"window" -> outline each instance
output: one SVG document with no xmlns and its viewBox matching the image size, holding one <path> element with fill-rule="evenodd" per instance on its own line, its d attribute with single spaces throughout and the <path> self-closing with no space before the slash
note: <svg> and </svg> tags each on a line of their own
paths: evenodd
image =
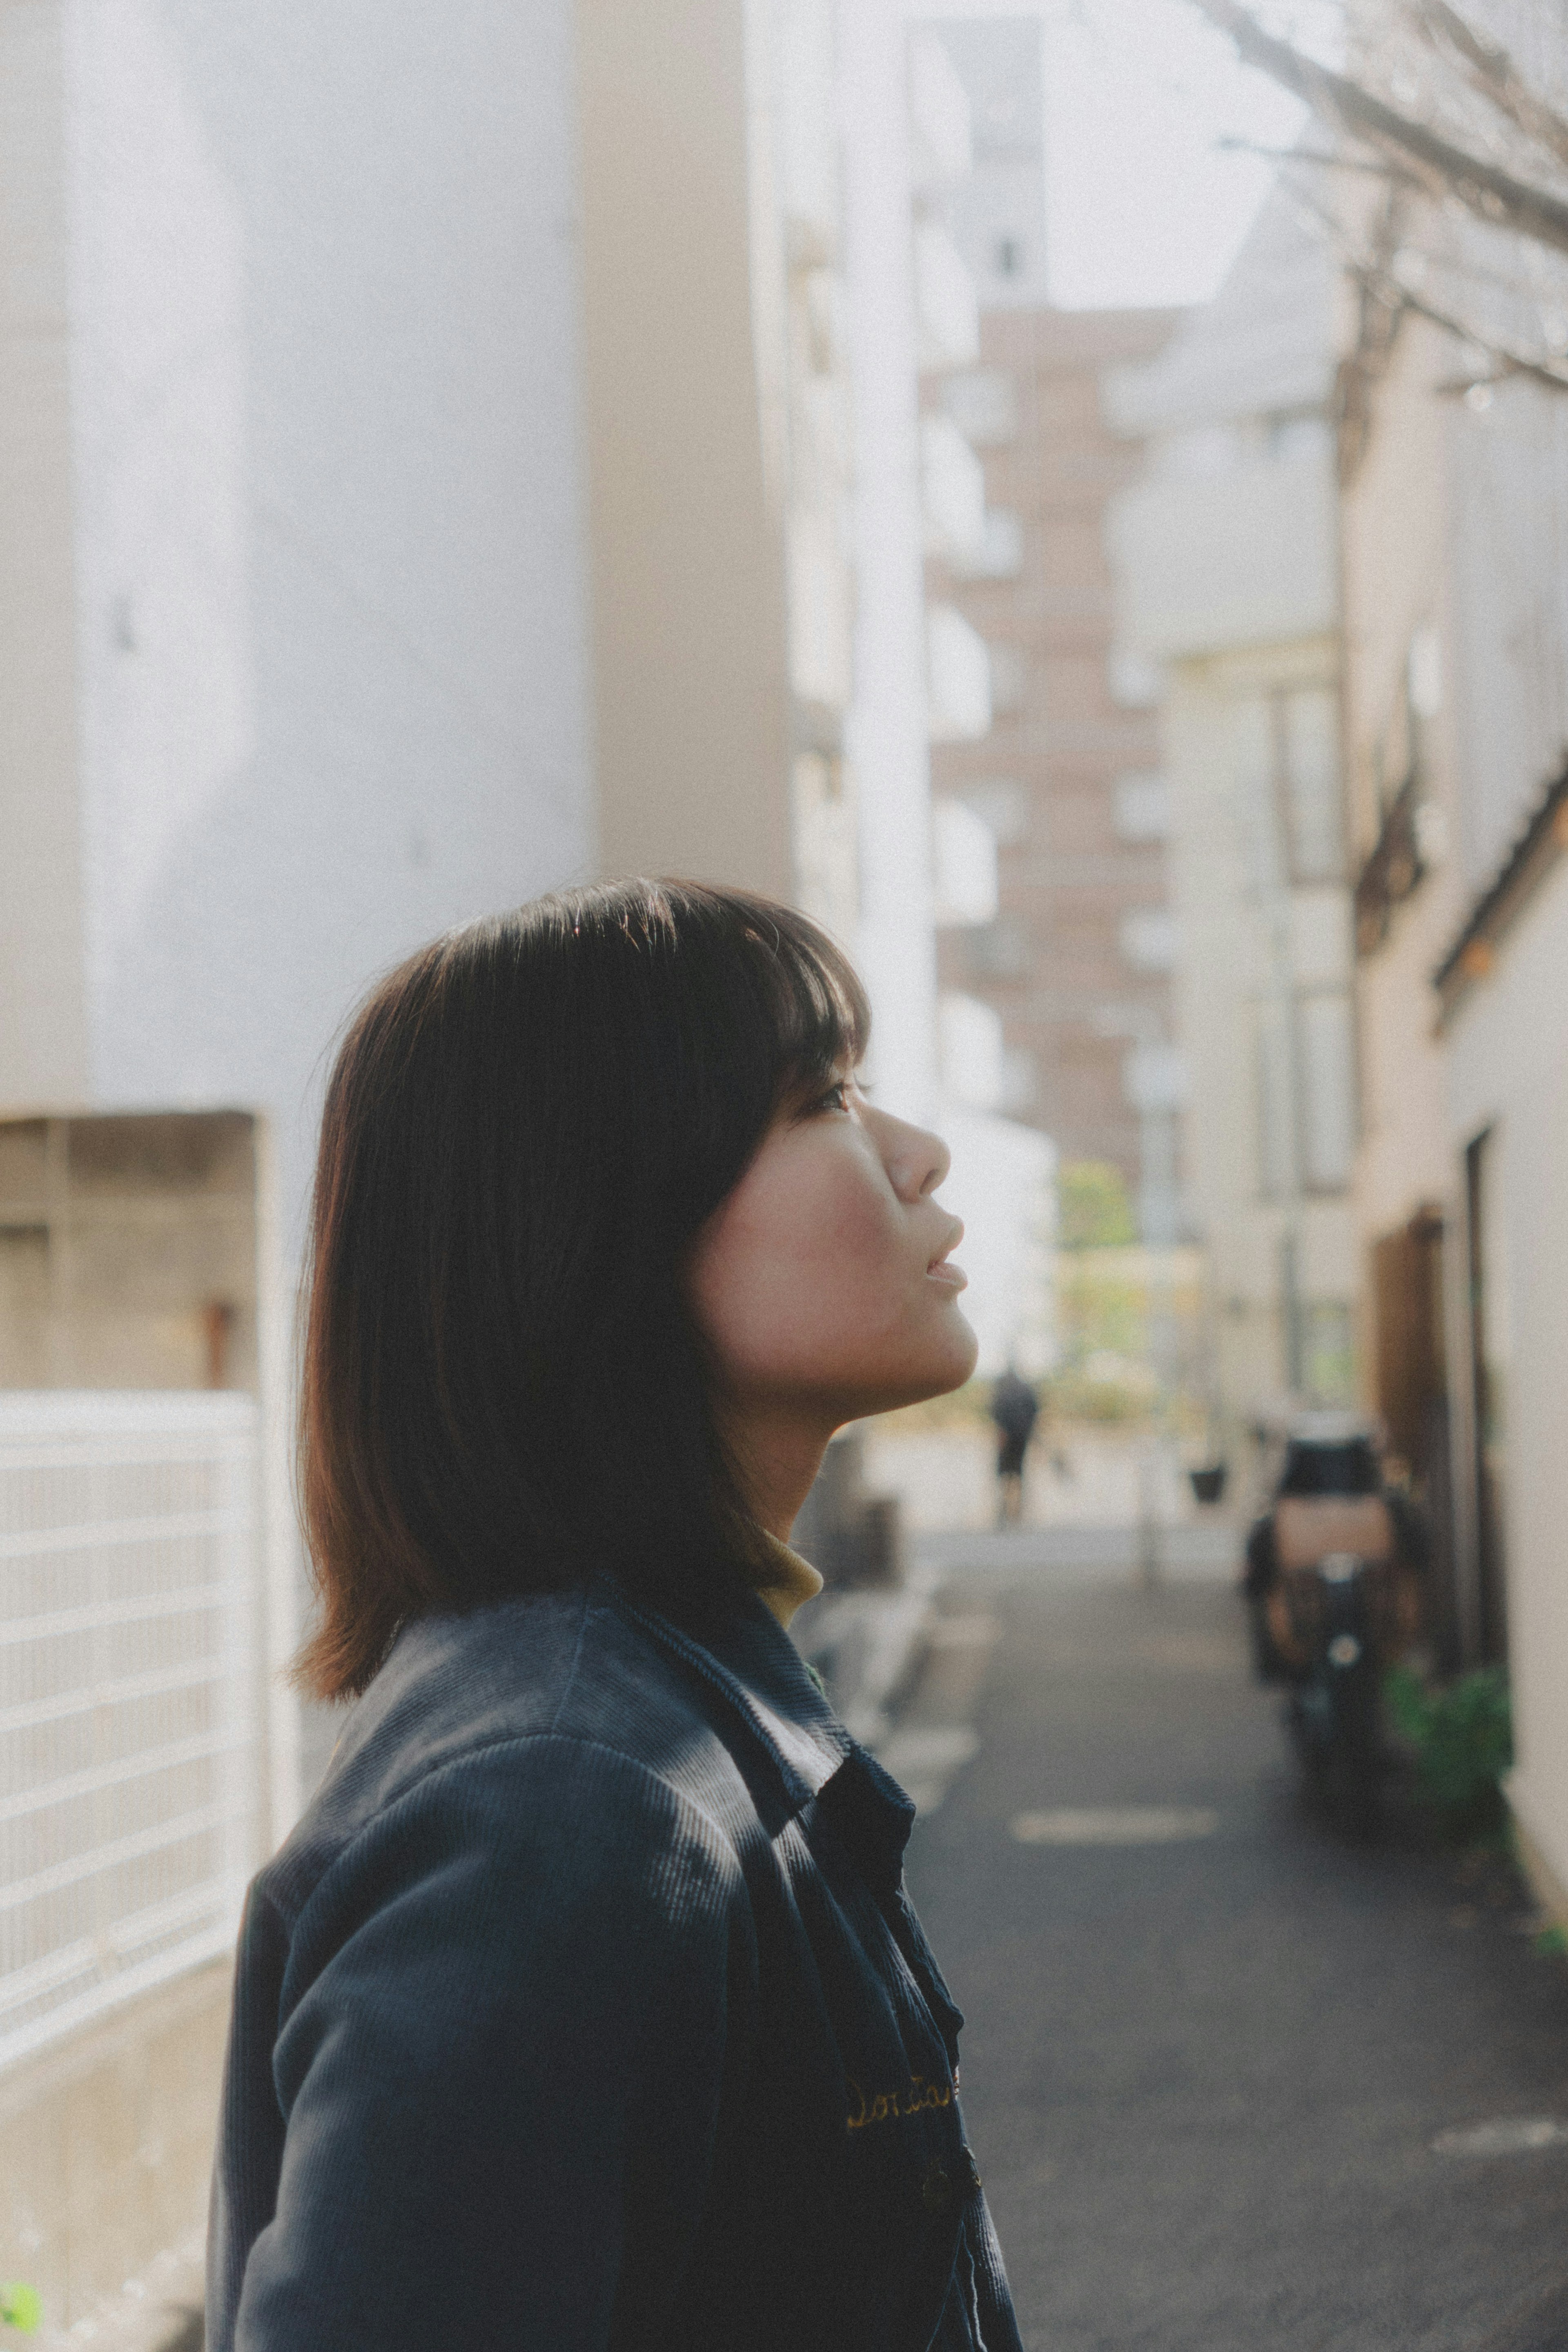
<svg viewBox="0 0 1568 2352">
<path fill-rule="evenodd" d="M 968 579 L 1007 579 L 1018 577 L 1023 569 L 1024 534 L 1021 516 L 1008 509 L 988 509 L 984 513 L 977 539 L 961 549 L 952 564 L 958 576 Z"/>
<path fill-rule="evenodd" d="M 988 647 L 990 673 L 990 703 L 992 713 L 998 716 L 1019 714 L 1025 709 L 1028 694 L 1028 665 L 1024 649 L 1019 645 L 1005 641 L 990 643 Z"/>
<path fill-rule="evenodd" d="M 943 1087 L 951 1098 L 967 1108 L 983 1110 L 998 1109 L 1007 1089 L 1002 1017 L 993 1007 L 967 994 L 946 991 L 939 997 L 937 1008 L 938 1051 Z"/>
<path fill-rule="evenodd" d="M 1014 378 L 1000 370 L 973 370 L 949 375 L 943 385 L 943 402 L 948 415 L 971 444 L 977 447 L 1003 445 L 1015 439 L 1019 429 L 1017 392 Z"/>
<path fill-rule="evenodd" d="M 1301 884 L 1340 880 L 1344 867 L 1339 762 L 1337 699 L 1332 688 L 1316 688 L 1285 692 L 1276 698 L 1277 768 L 1282 790 L 1291 879 Z"/>
<path fill-rule="evenodd" d="M 980 814 L 961 799 L 937 796 L 932 803 L 932 825 L 936 922 L 942 926 L 972 926 L 994 920 L 998 908 L 998 845 L 996 836 Z"/>
<path fill-rule="evenodd" d="M 1296 1189 L 1295 1083 L 1291 1038 L 1281 1005 L 1275 1000 L 1264 1000 L 1256 1009 L 1254 1052 L 1258 1124 L 1257 1145 L 1260 1192 L 1266 1199 L 1281 1200 L 1291 1196 Z"/>
<path fill-rule="evenodd" d="M 1264 443 L 1269 457 L 1278 463 L 1307 458 L 1327 459 L 1333 450 L 1333 441 L 1329 425 L 1323 416 L 1309 412 L 1270 414 L 1264 421 Z"/>
<path fill-rule="evenodd" d="M 1025 1117 L 1038 1108 L 1040 1094 L 1038 1069 L 1034 1055 L 1022 1047 L 1005 1047 L 1003 1056 L 1002 1092 L 999 1107 L 1003 1112 Z"/>
<path fill-rule="evenodd" d="M 1287 1006 L 1277 997 L 1260 1001 L 1255 1015 L 1259 1185 L 1264 1198 L 1289 1199 L 1301 1192 L 1342 1192 L 1351 1181 L 1356 1137 L 1356 1077 L 1353 1007 L 1348 991 L 1337 989 L 1299 992 Z"/>
<path fill-rule="evenodd" d="M 1161 437 L 1155 445 L 1152 454 L 1154 469 L 1160 475 L 1181 478 L 1210 478 L 1230 472 L 1243 461 L 1247 440 L 1243 430 L 1234 424 L 1218 423 L 1185 428 Z"/>
<path fill-rule="evenodd" d="M 1129 648 L 1113 648 L 1107 657 L 1107 681 L 1112 698 L 1119 708 L 1142 709 L 1155 707 L 1161 698 L 1164 680 L 1159 667 Z"/>
<path fill-rule="evenodd" d="M 1298 1001 L 1297 1015 L 1301 1076 L 1301 1150 L 1303 1181 L 1308 1191 L 1340 1192 L 1350 1182 L 1354 1148 L 1354 1043 L 1351 1002 L 1347 992 L 1340 991 L 1311 995 Z"/>
<path fill-rule="evenodd" d="M 1013 846 L 1026 840 L 1030 827 L 1030 794 L 1024 783 L 1009 779 L 988 779 L 953 787 L 954 796 L 959 798 L 988 825 L 999 845 Z"/>
<path fill-rule="evenodd" d="M 1171 798 L 1168 779 L 1159 772 L 1132 772 L 1117 777 L 1113 789 L 1114 824 L 1119 838 L 1129 843 L 1158 843 L 1168 839 L 1171 829 Z"/>
<path fill-rule="evenodd" d="M 1318 1404 L 1330 1407 L 1354 1405 L 1356 1394 L 1354 1312 L 1349 1306 L 1339 1302 L 1317 1301 L 1307 1304 L 1304 1312 L 1304 1381 L 1307 1392 Z"/>
<path fill-rule="evenodd" d="M 966 931 L 966 944 L 970 974 L 983 982 L 1027 977 L 1033 961 L 1031 936 L 1026 923 L 1015 915 L 1004 915 L 991 921 L 975 925 Z"/>
<path fill-rule="evenodd" d="M 1175 917 L 1167 907 L 1134 908 L 1123 917 L 1118 929 L 1122 958 L 1135 971 L 1153 974 L 1171 971 L 1176 961 L 1177 937 Z"/>
</svg>

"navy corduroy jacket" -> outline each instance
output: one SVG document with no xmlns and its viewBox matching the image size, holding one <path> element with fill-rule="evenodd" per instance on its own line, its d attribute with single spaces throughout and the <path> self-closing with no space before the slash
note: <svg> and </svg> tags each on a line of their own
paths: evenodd
<svg viewBox="0 0 1568 2352">
<path fill-rule="evenodd" d="M 213 2200 L 207 2343 L 217 2352 L 1020 2352 L 1000 2257 L 959 2116 L 956 2011 L 902 1886 L 911 1803 L 838 1721 L 767 1606 L 748 1594 L 719 1621 L 688 1628 L 632 1602 L 610 1582 L 410 1624 L 350 1719 L 319 1796 L 249 1894 L 241 1942 Z"/>
</svg>

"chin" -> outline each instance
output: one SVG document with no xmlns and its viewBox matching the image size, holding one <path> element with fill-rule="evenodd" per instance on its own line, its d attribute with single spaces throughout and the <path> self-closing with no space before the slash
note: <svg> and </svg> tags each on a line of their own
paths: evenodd
<svg viewBox="0 0 1568 2352">
<path fill-rule="evenodd" d="M 904 1367 L 898 1392 L 882 1411 L 898 1405 L 912 1404 L 951 1392 L 963 1385 L 972 1376 L 977 1360 L 978 1341 L 971 1327 L 955 1306 L 943 1318 L 946 1327 L 936 1344 L 923 1351 L 919 1360 Z"/>
<path fill-rule="evenodd" d="M 979 1353 L 977 1337 L 965 1318 L 955 1310 L 953 1320 L 957 1328 L 950 1363 L 941 1378 L 925 1392 L 932 1396 L 945 1394 L 961 1386 L 973 1376 Z"/>
</svg>

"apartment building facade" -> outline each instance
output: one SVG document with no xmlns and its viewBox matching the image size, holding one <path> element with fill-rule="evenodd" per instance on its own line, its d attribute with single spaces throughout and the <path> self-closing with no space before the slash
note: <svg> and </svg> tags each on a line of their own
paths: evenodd
<svg viewBox="0 0 1568 2352">
<path fill-rule="evenodd" d="M 1120 644 L 1162 672 L 1159 727 L 1171 797 L 1171 877 L 1186 1220 L 1207 1252 L 1211 1304 L 1207 1383 L 1217 1444 L 1244 1463 L 1247 1428 L 1287 1399 L 1344 1402 L 1354 1393 L 1358 1267 L 1351 1196 L 1357 1120 L 1350 898 L 1340 771 L 1340 617 L 1333 425 L 1337 312 L 1333 261 L 1320 238 L 1279 195 L 1263 211 L 1218 296 L 1186 320 L 1156 360 L 1107 376 L 1107 413 L 1145 449 L 1141 475 L 1118 499 L 1112 520 Z"/>
<path fill-rule="evenodd" d="M 977 545 L 940 544 L 932 555 L 933 576 L 986 643 L 992 683 L 993 727 L 982 744 L 946 743 L 935 753 L 934 789 L 988 824 L 998 840 L 998 908 L 988 922 L 950 926 L 943 939 L 946 983 L 995 1007 L 1004 1024 L 1006 1108 L 1050 1131 L 1063 1160 L 1110 1162 L 1121 1171 L 1148 1240 L 1176 1238 L 1174 1161 L 1161 1126 L 1163 1062 L 1171 1050 L 1174 941 L 1166 869 L 1168 803 L 1149 674 L 1118 656 L 1105 526 L 1110 500 L 1137 472 L 1138 449 L 1112 433 L 1102 414 L 1101 378 L 1107 365 L 1153 357 L 1175 324 L 1169 313 L 1071 313 L 1012 305 L 983 312 L 979 368 L 949 383 L 926 425 L 930 465 L 939 465 L 948 432 L 967 426 L 982 466 L 986 521 Z"/>
<path fill-rule="evenodd" d="M 875 1005 L 877 1076 L 890 1103 L 940 1116 L 918 386 L 974 361 L 975 294 L 932 194 L 969 168 L 962 91 L 912 87 L 905 9 L 813 0 L 678 0 L 650 14 L 587 0 L 392 9 L 371 53 L 348 19 L 287 34 L 255 8 L 67 8 L 46 0 L 0 26 L 0 101 L 26 130 L 0 168 L 0 228 L 22 261 L 0 290 L 0 386 L 15 427 L 0 462 L 0 647 L 8 857 L 0 888 L 0 1378 L 37 1388 L 242 1389 L 210 1406 L 214 1445 L 258 1445 L 265 1575 L 214 1610 L 213 1690 L 229 1692 L 239 1639 L 247 1709 L 200 1738 L 220 1774 L 256 1780 L 223 1849 L 222 1904 L 286 1829 L 338 1732 L 330 1715 L 298 1711 L 281 1678 L 305 1606 L 288 1486 L 289 1342 L 318 1095 L 335 1028 L 372 974 L 447 925 L 596 872 L 683 871 L 797 897 L 859 953 Z M 25 2059 L 0 2058 L 0 2223 L 66 2323 L 199 2214 L 228 1977 L 173 1947 L 120 1977 L 90 2047 L 40 2021 Z M 1050 1151 L 976 1110 L 956 1146 L 970 1187 L 1040 1195 Z M 181 1829 L 190 1759 L 130 1749 L 154 1842 Z M 84 1405 L 55 1448 L 131 1443 L 110 1408 Z M 974 1285 L 1012 1297 L 1025 1234 L 1005 1239 Z M 174 1631 L 167 1664 L 183 1689 L 195 1672 Z M 161 1405 L 125 1406 L 153 1450 Z M 31 1789 L 47 1849 L 51 1788 Z M 93 1598 L 111 1634 L 124 1595 Z"/>
<path fill-rule="evenodd" d="M 1341 445 L 1348 803 L 1354 854 L 1358 1002 L 1364 1109 L 1354 1197 L 1364 1267 L 1367 1393 L 1429 1505 L 1437 1538 L 1435 1646 L 1442 1667 L 1506 1666 L 1512 1696 L 1516 1764 L 1508 1790 L 1521 1847 L 1544 1902 L 1568 1922 L 1568 1744 L 1562 1695 L 1568 1679 L 1568 1612 L 1560 1564 L 1565 1488 L 1559 1424 L 1568 1311 L 1568 402 L 1550 380 L 1568 335 L 1568 264 L 1540 244 L 1406 189 L 1354 187 L 1337 194 L 1341 235 L 1384 264 L 1345 308 Z M 1540 10 L 1500 0 L 1488 22 L 1533 89 L 1560 110 L 1568 100 L 1560 40 Z M 1521 141 L 1509 160 L 1524 176 L 1561 185 L 1561 160 Z M 1534 355 L 1546 383 L 1507 354 Z"/>
<path fill-rule="evenodd" d="M 290 1338 L 319 1093 L 336 1028 L 372 975 L 449 925 L 601 871 L 682 870 L 808 899 L 855 945 L 861 822 L 919 844 L 930 898 L 922 704 L 915 762 L 843 759 L 855 654 L 838 26 L 834 0 L 695 0 L 646 13 L 554 0 L 388 9 L 370 45 L 357 18 L 286 25 L 263 7 L 67 6 L 45 0 L 0 24 L 0 103 L 13 130 L 0 173 L 0 392 L 10 425 L 0 466 L 0 775 L 8 844 L 0 903 L 0 1378 L 28 1391 L 238 1389 L 252 1397 L 175 1405 L 37 1407 L 41 1434 L 6 1426 L 5 1507 L 29 1510 L 26 1445 L 69 1465 L 141 1447 L 133 1517 L 183 1447 L 252 1448 L 264 1570 L 212 1568 L 213 1608 L 157 1620 L 158 1696 L 114 1663 L 154 1624 L 123 1568 L 200 1588 L 191 1529 L 150 1526 L 135 1551 L 85 1541 L 72 1567 L 113 1702 L 106 1786 L 135 1786 L 137 1853 L 191 1853 L 193 1811 L 224 1815 L 211 1885 L 159 1883 L 208 1941 L 168 1940 L 132 1889 L 92 1949 L 100 2016 L 82 2039 L 74 1946 L 0 1951 L 3 2042 L 0 2225 L 63 2325 L 200 2219 L 223 2027 L 235 1887 L 287 1828 L 339 1729 L 281 1681 L 306 1606 L 288 1478 Z M 33 1853 L 89 1894 L 116 1855 L 70 1849 L 77 1654 L 54 1649 L 46 1727 L 35 1690 L 0 1693 Z M 913 318 L 908 178 L 875 199 L 893 227 L 870 257 Z M 917 1069 L 931 1003 L 873 975 L 886 1033 Z M 211 1688 L 223 1718 L 171 1745 L 152 1721 Z M 54 1637 L 26 1620 L 21 1571 L 7 1591 L 13 1664 Z M 883 103 L 903 121 L 903 19 L 889 14 Z M 907 634 L 917 674 L 924 646 L 915 509 Z"/>
</svg>

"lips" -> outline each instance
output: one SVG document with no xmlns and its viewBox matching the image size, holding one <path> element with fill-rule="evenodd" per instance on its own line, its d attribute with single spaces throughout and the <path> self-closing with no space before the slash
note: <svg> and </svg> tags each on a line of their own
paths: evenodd
<svg viewBox="0 0 1568 2352">
<path fill-rule="evenodd" d="M 949 1262 L 950 1254 L 963 1238 L 965 1228 L 960 1221 L 954 1220 L 952 1228 L 940 1253 L 928 1263 L 926 1271 L 928 1278 L 946 1287 L 957 1291 L 967 1287 L 967 1278 L 962 1268 Z"/>
</svg>

